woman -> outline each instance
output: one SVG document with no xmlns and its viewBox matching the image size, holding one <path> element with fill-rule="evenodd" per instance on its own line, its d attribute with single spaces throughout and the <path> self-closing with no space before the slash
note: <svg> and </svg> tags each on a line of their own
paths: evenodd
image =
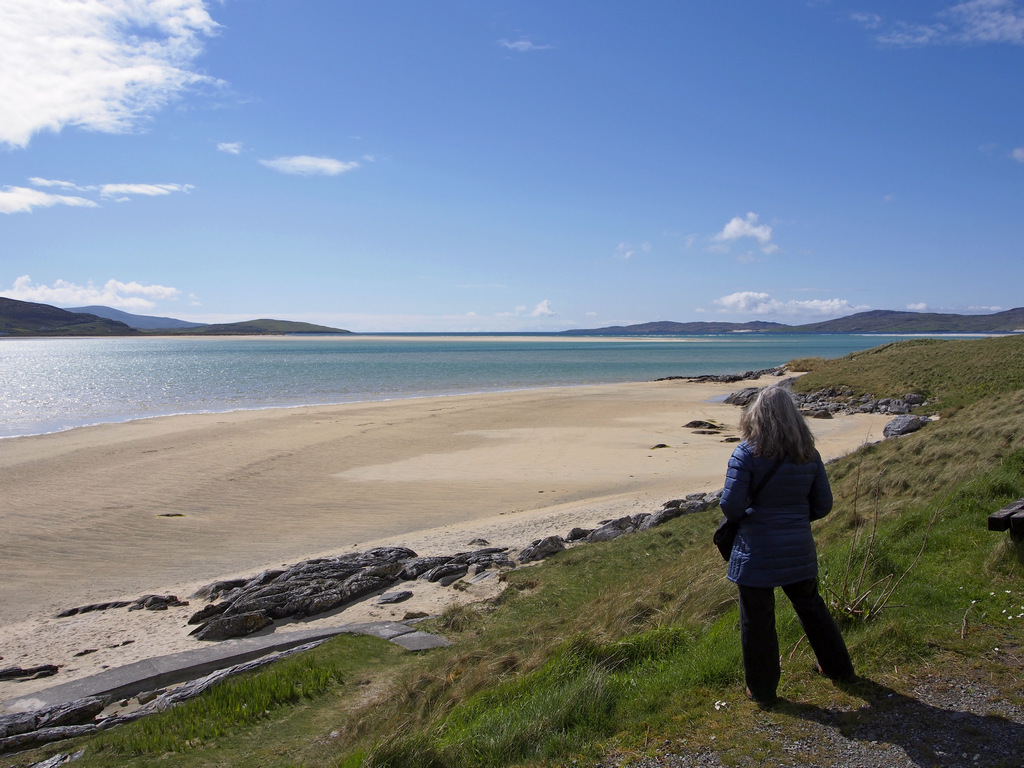
<svg viewBox="0 0 1024 768">
<path fill-rule="evenodd" d="M 822 460 L 814 446 L 814 438 L 788 391 L 778 385 L 763 389 L 741 417 L 739 430 L 743 439 L 729 460 L 721 506 L 725 517 L 740 523 L 729 561 L 728 579 L 738 584 L 743 661 L 748 696 L 763 705 L 774 702 L 780 677 L 779 648 L 775 625 L 775 587 L 781 587 L 793 605 L 818 661 L 818 671 L 835 680 L 850 680 L 855 674 L 845 643 L 818 590 L 816 553 L 810 522 L 823 517 L 832 509 L 833 497 Z"/>
</svg>

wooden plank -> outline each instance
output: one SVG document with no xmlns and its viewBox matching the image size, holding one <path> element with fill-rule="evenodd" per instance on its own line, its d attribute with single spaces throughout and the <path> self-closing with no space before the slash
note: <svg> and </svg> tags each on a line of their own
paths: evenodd
<svg viewBox="0 0 1024 768">
<path fill-rule="evenodd" d="M 1020 513 L 1024 512 L 1024 499 L 1019 499 L 996 512 L 988 515 L 988 530 L 993 531 L 1005 531 L 1011 529 L 1011 518 Z"/>
<path fill-rule="evenodd" d="M 1010 529 L 1013 534 L 1024 534 L 1024 510 L 1011 516 L 1010 521 Z"/>
</svg>

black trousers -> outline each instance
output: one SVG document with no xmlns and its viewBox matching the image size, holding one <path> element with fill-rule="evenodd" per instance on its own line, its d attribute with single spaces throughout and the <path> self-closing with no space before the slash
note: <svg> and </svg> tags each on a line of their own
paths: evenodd
<svg viewBox="0 0 1024 768">
<path fill-rule="evenodd" d="M 775 698 L 781 672 L 778 640 L 775 623 L 775 589 L 739 585 L 741 640 L 746 685 L 757 701 L 770 701 Z M 823 673 L 830 678 L 841 680 L 852 678 L 854 674 L 852 662 L 840 632 L 819 592 L 816 579 L 810 579 L 781 587 L 794 608 Z"/>
</svg>

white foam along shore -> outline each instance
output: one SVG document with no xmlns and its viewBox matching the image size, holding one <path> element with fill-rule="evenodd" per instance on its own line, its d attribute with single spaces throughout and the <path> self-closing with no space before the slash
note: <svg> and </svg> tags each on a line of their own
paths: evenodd
<svg viewBox="0 0 1024 768">
<path fill-rule="evenodd" d="M 671 498 L 720 487 L 731 445 L 722 436 L 735 433 L 740 410 L 720 400 L 740 385 L 676 380 L 159 418 L 0 441 L 0 528 L 3 532 L 0 635 L 0 666 L 60 665 L 57 676 L 40 680 L 0 682 L 0 701 L 135 661 L 196 647 L 185 621 L 200 604 L 157 612 L 114 609 L 56 620 L 55 614 L 70 607 L 155 594 L 189 595 L 204 584 L 328 554 L 339 554 L 387 544 L 409 546 L 420 554 L 448 554 L 469 549 L 477 538 L 516 551 L 538 538 L 628 514 L 654 511 Z M 277 631 L 359 621 L 400 619 L 407 611 L 437 612 L 450 601 L 484 599 L 499 587 L 493 579 L 462 591 L 416 582 L 413 600 L 394 606 L 377 606 L 372 599 L 310 621 L 277 627 Z M 865 442 L 879 440 L 887 416 L 859 415 L 811 422 L 824 458 L 844 455 Z M 695 419 L 723 424 L 721 435 L 702 435 L 684 426 Z"/>
</svg>

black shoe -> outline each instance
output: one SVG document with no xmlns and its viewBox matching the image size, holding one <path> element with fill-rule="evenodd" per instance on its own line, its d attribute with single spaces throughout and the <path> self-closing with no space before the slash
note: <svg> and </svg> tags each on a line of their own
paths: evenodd
<svg viewBox="0 0 1024 768">
<path fill-rule="evenodd" d="M 769 698 L 763 698 L 755 697 L 749 688 L 747 688 L 746 693 L 747 697 L 761 708 L 769 708 L 775 705 L 778 701 L 778 696 L 773 695 Z"/>
</svg>

